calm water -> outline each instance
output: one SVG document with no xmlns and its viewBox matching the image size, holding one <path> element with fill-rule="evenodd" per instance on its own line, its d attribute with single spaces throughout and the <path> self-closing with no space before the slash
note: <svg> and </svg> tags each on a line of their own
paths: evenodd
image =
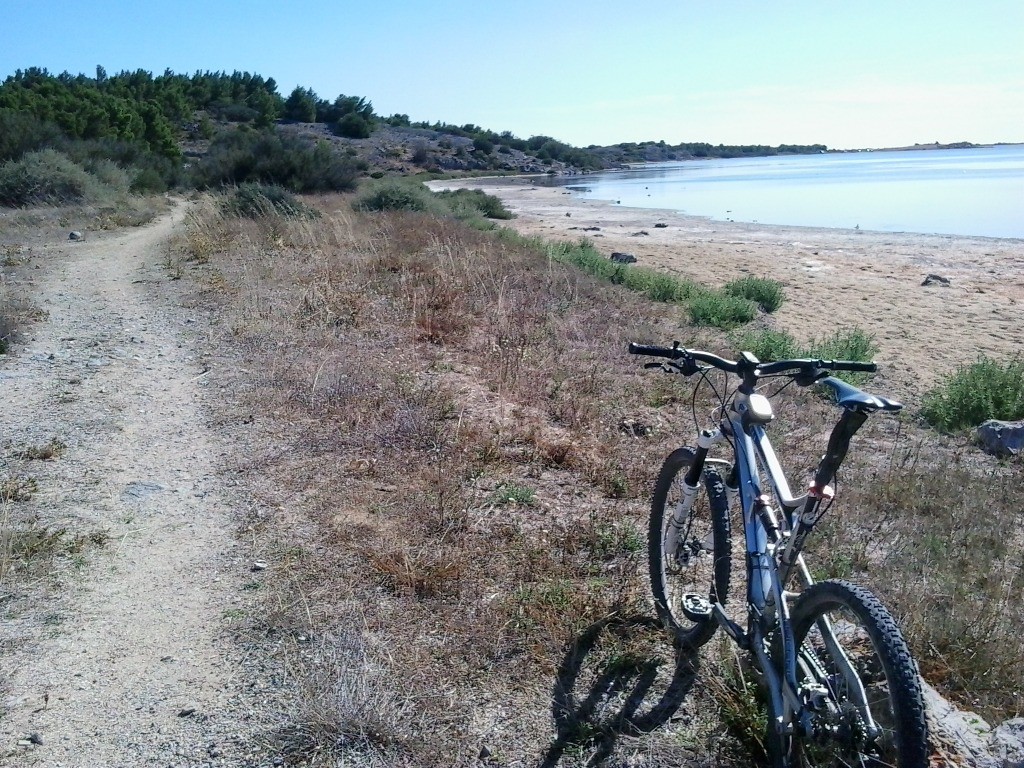
<svg viewBox="0 0 1024 768">
<path fill-rule="evenodd" d="M 569 189 L 587 198 L 618 201 L 624 206 L 667 209 L 721 220 L 886 231 L 1024 238 L 1024 146 L 973 149 L 854 153 L 660 163 L 629 171 L 605 172 L 563 181 Z"/>
</svg>

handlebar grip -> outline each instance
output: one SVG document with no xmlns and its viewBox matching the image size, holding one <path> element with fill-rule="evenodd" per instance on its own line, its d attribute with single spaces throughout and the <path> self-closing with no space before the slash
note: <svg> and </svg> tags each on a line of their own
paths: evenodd
<svg viewBox="0 0 1024 768">
<path fill-rule="evenodd" d="M 683 348 L 669 348 L 651 345 L 641 345 L 631 341 L 628 347 L 628 353 L 632 355 L 642 355 L 672 359 L 676 359 L 682 357 L 684 352 Z"/>
<path fill-rule="evenodd" d="M 877 371 L 877 364 L 873 362 L 847 361 L 834 361 L 833 365 L 835 370 L 854 372 L 864 372 L 873 373 Z"/>
</svg>

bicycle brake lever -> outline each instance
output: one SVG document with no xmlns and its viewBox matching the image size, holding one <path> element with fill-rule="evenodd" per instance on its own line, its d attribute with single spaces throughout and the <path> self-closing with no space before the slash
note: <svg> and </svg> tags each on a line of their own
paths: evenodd
<svg viewBox="0 0 1024 768">
<path fill-rule="evenodd" d="M 803 371 L 794 376 L 793 379 L 798 386 L 804 387 L 811 386 L 819 380 L 829 375 L 828 371 L 819 368 L 815 368 L 809 371 Z"/>
</svg>

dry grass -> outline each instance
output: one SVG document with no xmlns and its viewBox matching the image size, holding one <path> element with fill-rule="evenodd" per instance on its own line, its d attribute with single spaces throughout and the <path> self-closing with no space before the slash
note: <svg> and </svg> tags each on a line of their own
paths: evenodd
<svg viewBox="0 0 1024 768">
<path fill-rule="evenodd" d="M 643 372 L 624 354 L 627 341 L 686 339 L 689 344 L 729 354 L 728 340 L 707 330 L 679 327 L 678 311 L 549 261 L 543 249 L 422 214 L 353 214 L 343 198 L 318 199 L 323 219 L 226 219 L 212 202 L 191 215 L 183 252 L 203 292 L 196 301 L 220 304 L 224 341 L 240 360 L 226 411 L 253 424 L 254 443 L 245 475 L 269 510 L 250 526 L 257 548 L 285 563 L 302 599 L 280 599 L 265 615 L 262 632 L 292 635 L 297 625 L 324 651 L 306 655 L 287 732 L 317 754 L 348 764 L 458 765 L 483 759 L 494 763 L 675 765 L 708 759 L 743 764 L 742 751 L 722 746 L 735 738 L 697 714 L 721 703 L 697 685 L 661 707 L 657 726 L 645 731 L 609 708 L 649 711 L 665 698 L 663 675 L 630 651 L 602 651 L 607 670 L 578 678 L 581 660 L 566 654 L 614 619 L 647 637 L 644 653 L 655 659 L 668 648 L 666 637 L 633 617 L 650 615 L 643 537 L 652 477 L 665 453 L 692 439 L 688 382 Z M 934 536 L 946 536 L 953 516 L 933 514 L 963 495 L 979 498 L 985 471 L 967 470 L 955 479 L 968 490 L 923 487 L 927 474 L 921 467 L 902 499 L 926 497 L 915 515 L 887 515 L 882 530 L 873 511 L 908 480 L 877 484 L 876 497 L 853 495 L 827 535 L 829 565 L 854 568 L 880 584 L 905 623 L 926 672 L 937 658 L 961 676 L 970 664 L 941 645 L 963 629 L 938 622 L 951 579 L 965 588 L 980 572 L 943 552 L 931 558 L 892 546 L 879 554 L 862 544 L 942 518 Z M 779 398 L 776 444 L 792 469 L 809 469 L 821 451 L 836 412 L 807 392 L 787 393 Z M 558 712 L 558 681 L 573 674 L 604 703 L 568 723 Z M 895 437 L 894 424 L 879 419 L 854 446 L 874 462 Z M 921 591 L 924 572 L 937 574 L 914 612 L 894 594 L 898 574 Z M 1009 556 L 986 567 L 991 584 L 1013 584 Z M 605 700 L 600 685 L 634 685 L 651 673 L 656 684 Z M 1017 617 L 992 629 L 994 639 L 1022 629 Z M 871 477 L 868 460 L 845 475 Z M 701 396 L 697 413 L 708 414 L 714 400 Z M 359 605 L 359 627 L 341 604 Z M 996 696 L 992 711 L 1017 712 Z M 983 542 L 964 539 L 964 553 Z"/>
</svg>

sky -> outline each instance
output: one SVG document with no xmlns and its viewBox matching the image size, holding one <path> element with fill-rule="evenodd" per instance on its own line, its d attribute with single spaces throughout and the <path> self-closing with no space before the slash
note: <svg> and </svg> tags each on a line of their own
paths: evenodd
<svg viewBox="0 0 1024 768">
<path fill-rule="evenodd" d="M 1024 142 L 1024 3 L 1020 0 L 885 0 L 703 0 L 610 1 L 606 0 L 322 0 L 177 0 L 161 3 L 120 0 L 2 0 L 0 19 L 0 79 L 29 66 L 94 75 L 98 64 L 110 73 L 141 68 L 152 72 L 247 71 L 274 78 L 284 97 L 296 86 L 308 87 L 329 101 L 341 94 L 367 97 L 379 114 L 405 113 L 412 119 L 472 124 L 521 136 L 546 135 L 580 146 L 654 140 L 741 144 L 820 143 L 839 149 L 904 146 L 932 142 Z"/>
</svg>

